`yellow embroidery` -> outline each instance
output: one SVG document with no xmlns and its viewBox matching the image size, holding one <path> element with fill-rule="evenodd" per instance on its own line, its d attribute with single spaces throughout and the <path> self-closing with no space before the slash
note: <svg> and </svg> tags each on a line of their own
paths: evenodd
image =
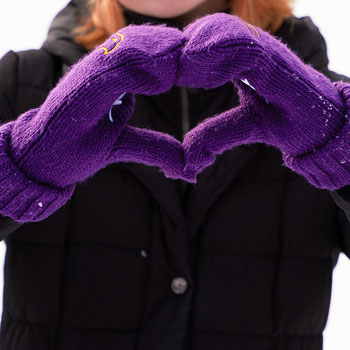
<svg viewBox="0 0 350 350">
<path fill-rule="evenodd" d="M 248 23 L 245 22 L 239 18 L 238 18 L 241 23 L 249 30 L 250 27 L 251 30 L 253 35 L 255 36 L 255 33 L 259 39 L 260 36 L 258 30 L 252 25 Z"/>
<path fill-rule="evenodd" d="M 257 28 L 252 25 L 248 23 L 248 26 L 252 28 L 252 31 L 255 31 L 257 35 L 258 39 L 260 36 L 258 30 L 256 29 Z M 254 35 L 254 32 L 253 33 Z"/>
<path fill-rule="evenodd" d="M 105 55 L 108 54 L 112 53 L 117 47 L 124 39 L 124 35 L 120 33 L 114 33 L 119 36 L 117 37 L 112 39 L 112 41 L 116 42 L 115 48 L 114 46 L 110 51 L 105 47 L 99 48 L 105 51 L 104 53 Z"/>
</svg>

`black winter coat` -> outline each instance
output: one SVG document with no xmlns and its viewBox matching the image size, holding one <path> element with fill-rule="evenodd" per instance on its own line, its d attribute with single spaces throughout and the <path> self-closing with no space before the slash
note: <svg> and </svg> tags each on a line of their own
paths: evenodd
<svg viewBox="0 0 350 350">
<path fill-rule="evenodd" d="M 200 175 L 195 185 L 165 178 L 158 169 L 139 164 L 127 163 L 111 164 L 77 186 L 72 198 L 54 214 L 43 221 L 21 225 L 8 218 L 2 218 L 0 231 L 7 247 L 4 270 L 4 291 L 0 343 L 0 350 L 315 350 L 322 350 L 322 333 L 326 324 L 331 296 L 332 274 L 340 252 L 350 255 L 350 227 L 345 215 L 350 215 L 349 188 L 331 192 L 315 188 L 304 179 L 283 165 L 280 150 L 261 144 L 235 147 L 217 157 L 217 161 Z M 2 122 L 13 120 L 22 113 L 41 104 L 64 71 L 85 52 L 70 40 L 67 30 L 76 24 L 77 6 L 73 1 L 55 19 L 42 49 L 8 53 L 0 60 L 0 114 Z M 135 112 L 129 124 L 166 132 L 180 139 L 186 131 L 208 116 L 221 112 L 238 104 L 236 90 L 231 83 L 212 90 L 177 88 L 158 96 L 137 96 Z M 292 17 L 284 21 L 276 35 L 282 39 L 307 62 L 334 80 L 347 79 L 328 70 L 326 46 L 323 38 L 308 16 L 300 19 Z M 128 22 L 143 23 L 150 18 L 128 13 Z"/>
</svg>

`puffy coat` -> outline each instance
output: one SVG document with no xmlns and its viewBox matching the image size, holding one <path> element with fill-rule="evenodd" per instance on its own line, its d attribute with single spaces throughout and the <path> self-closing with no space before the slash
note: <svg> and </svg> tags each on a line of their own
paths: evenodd
<svg viewBox="0 0 350 350">
<path fill-rule="evenodd" d="M 223 350 L 320 350 L 329 309 L 332 283 L 332 273 L 341 251 L 350 256 L 350 228 L 346 215 L 350 215 L 349 187 L 333 192 L 317 189 L 283 165 L 280 152 L 263 144 L 236 147 L 220 155 L 215 163 L 199 175 L 197 185 L 166 179 L 158 169 L 140 164 L 128 163 L 111 164 L 84 182 L 79 183 L 71 199 L 53 215 L 43 221 L 21 225 L 6 217 L 2 218 L 0 229 L 6 247 L 3 306 L 0 339 L 0 350 Z M 29 109 L 39 106 L 60 77 L 85 51 L 70 38 L 69 31 L 76 23 L 80 8 L 76 2 L 71 2 L 54 20 L 47 38 L 41 49 L 16 52 L 10 51 L 0 60 L 0 110 L 1 122 L 12 120 Z M 163 131 L 181 139 L 184 133 L 204 118 L 237 105 L 238 99 L 232 83 L 212 90 L 177 88 L 158 96 L 137 96 L 135 112 L 129 124 Z M 325 41 L 309 17 L 299 18 L 292 17 L 285 20 L 276 35 L 286 42 L 305 61 L 335 81 L 345 78 L 329 70 Z M 128 23 L 143 23 L 151 19 L 127 12 Z"/>
</svg>

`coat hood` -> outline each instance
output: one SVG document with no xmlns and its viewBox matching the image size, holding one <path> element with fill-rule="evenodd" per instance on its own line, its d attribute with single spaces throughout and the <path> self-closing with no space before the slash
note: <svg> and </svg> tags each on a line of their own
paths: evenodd
<svg viewBox="0 0 350 350">
<path fill-rule="evenodd" d="M 83 54 L 87 53 L 87 50 L 78 44 L 74 42 L 71 32 L 72 29 L 79 25 L 79 18 L 85 16 L 87 11 L 86 0 L 72 0 L 55 16 L 49 28 L 46 40 L 42 44 L 41 48 L 53 54 L 62 58 L 62 61 L 69 65 L 74 64 Z"/>
</svg>

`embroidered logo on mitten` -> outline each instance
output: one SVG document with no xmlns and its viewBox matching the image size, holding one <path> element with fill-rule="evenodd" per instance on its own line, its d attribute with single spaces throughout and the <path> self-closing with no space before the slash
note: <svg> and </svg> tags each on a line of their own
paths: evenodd
<svg viewBox="0 0 350 350">
<path fill-rule="evenodd" d="M 251 30 L 254 37 L 256 34 L 259 39 L 260 35 L 257 29 L 252 25 L 246 22 L 239 18 L 238 19 L 249 31 Z"/>
<path fill-rule="evenodd" d="M 124 35 L 120 33 L 116 33 L 114 34 L 118 36 L 119 37 L 112 38 L 112 41 L 115 42 L 116 42 L 116 44 L 112 49 L 108 51 L 109 50 L 105 47 L 104 47 L 99 48 L 105 51 L 104 54 L 106 55 L 112 53 L 117 47 L 124 39 Z"/>
</svg>

